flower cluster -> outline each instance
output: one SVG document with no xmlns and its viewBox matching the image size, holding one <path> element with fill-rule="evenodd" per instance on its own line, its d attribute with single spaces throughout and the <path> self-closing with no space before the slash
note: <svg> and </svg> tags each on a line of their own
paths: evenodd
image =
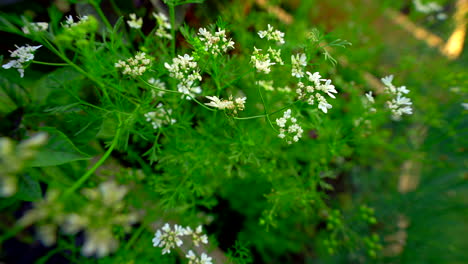
<svg viewBox="0 0 468 264">
<path fill-rule="evenodd" d="M 0 138 L 0 197 L 9 197 L 13 195 L 17 192 L 18 184 L 18 179 L 17 175 L 21 172 L 27 163 L 29 161 L 35 157 L 40 147 L 46 143 L 47 139 L 47 135 L 43 133 L 40 133 L 36 135 L 15 145 L 14 141 L 8 138 Z"/>
<path fill-rule="evenodd" d="M 167 222 L 161 229 L 157 230 L 153 239 L 152 240 L 153 246 L 162 248 L 162 254 L 166 254 L 171 252 L 171 249 L 179 248 L 183 245 L 184 241 L 181 239 L 185 236 L 189 236 L 192 240 L 193 246 L 198 247 L 202 244 L 208 244 L 208 237 L 202 233 L 202 227 L 200 224 L 194 231 L 189 227 L 185 228 L 179 225 L 175 224 L 173 230 Z M 202 253 L 200 259 L 195 255 L 192 250 L 189 250 L 186 256 L 190 263 L 195 264 L 211 264 L 212 257 L 211 259 L 206 253 Z"/>
<path fill-rule="evenodd" d="M 159 247 L 163 248 L 162 254 L 170 253 L 172 248 L 180 247 L 183 243 L 181 237 L 185 235 L 185 229 L 178 225 L 174 225 L 174 230 L 171 229 L 167 222 L 161 229 L 156 231 L 155 236 L 152 240 L 154 247 Z"/>
<path fill-rule="evenodd" d="M 335 86 L 331 84 L 331 80 L 327 79 L 321 79 L 321 75 L 317 72 L 313 73 L 313 74 L 307 71 L 307 81 L 308 81 L 307 85 L 302 82 L 299 82 L 296 91 L 300 99 L 305 99 L 311 106 L 318 100 L 318 108 L 327 114 L 328 109 L 332 109 L 332 105 L 328 103 L 325 97 L 318 92 L 320 91 L 325 94 L 326 94 L 332 98 L 336 97 L 332 94 L 337 92 Z"/>
<path fill-rule="evenodd" d="M 121 60 L 118 61 L 114 66 L 119 69 L 123 69 L 122 72 L 125 75 L 129 75 L 133 77 L 140 76 L 147 70 L 149 65 L 151 64 L 151 60 L 150 58 L 146 53 L 142 52 L 138 52 L 135 56 L 135 57 L 130 58 L 125 61 Z"/>
<path fill-rule="evenodd" d="M 269 40 L 273 40 L 277 42 L 282 45 L 283 44 L 285 43 L 284 38 L 284 33 L 278 30 L 275 30 L 269 23 L 268 25 L 268 29 L 264 31 L 259 31 L 258 34 L 262 39 L 266 37 Z"/>
<path fill-rule="evenodd" d="M 207 255 L 206 253 L 202 253 L 200 257 L 198 258 L 191 249 L 190 251 L 189 249 L 187 256 L 186 254 L 186 258 L 189 260 L 188 264 L 212 264 L 212 258 Z"/>
<path fill-rule="evenodd" d="M 200 28 L 198 34 L 200 36 L 199 39 L 204 45 L 204 50 L 211 54 L 215 56 L 225 53 L 230 49 L 234 49 L 234 43 L 231 39 L 226 37 L 226 31 L 223 29 L 219 29 L 213 34 L 205 28 Z"/>
<path fill-rule="evenodd" d="M 62 24 L 64 28 L 71 28 L 82 24 L 88 21 L 90 19 L 88 18 L 90 17 L 86 16 L 79 17 L 77 22 L 76 23 L 71 15 L 70 15 L 66 17 L 65 24 Z"/>
<path fill-rule="evenodd" d="M 138 29 L 142 29 L 141 28 L 143 24 L 143 21 L 141 17 L 137 18 L 136 14 L 134 13 L 133 13 L 129 15 L 130 19 L 130 20 L 127 21 L 128 26 L 132 28 Z"/>
<path fill-rule="evenodd" d="M 165 125 L 171 125 L 177 122 L 176 119 L 175 119 L 171 117 L 172 113 L 172 109 L 166 109 L 164 108 L 162 103 L 158 104 L 155 111 L 149 112 L 145 114 L 144 115 L 146 119 L 147 122 L 150 122 L 154 129 L 157 129 Z"/>
<path fill-rule="evenodd" d="M 28 23 L 24 26 L 22 28 L 23 33 L 26 34 L 31 34 L 31 32 L 39 32 L 46 31 L 48 28 L 49 24 L 46 22 L 34 22 L 32 23 Z"/>
<path fill-rule="evenodd" d="M 179 81 L 178 86 L 178 91 L 191 97 L 201 93 L 201 88 L 197 86 L 194 86 L 196 81 L 201 81 L 202 79 L 197 66 L 197 63 L 192 56 L 185 54 L 184 56 L 178 55 L 178 57 L 173 58 L 172 64 L 165 63 L 164 65 L 168 70 L 171 77 L 176 79 Z"/>
<path fill-rule="evenodd" d="M 151 90 L 152 99 L 153 98 L 161 97 L 163 96 L 165 92 L 161 90 L 166 90 L 166 84 L 159 79 L 151 78 L 147 81 L 155 88 Z M 159 88 L 160 90 L 158 90 Z"/>
<path fill-rule="evenodd" d="M 393 79 L 393 75 L 389 75 L 381 79 L 385 87 L 384 92 L 392 97 L 389 101 L 386 102 L 388 107 L 392 113 L 392 119 L 397 120 L 395 121 L 401 120 L 401 115 L 405 114 L 409 115 L 412 114 L 412 106 L 411 108 L 412 103 L 409 98 L 403 96 L 403 94 L 408 94 L 410 91 L 404 86 L 399 87 L 395 87 L 392 83 Z"/>
<path fill-rule="evenodd" d="M 260 52 L 263 50 L 255 48 L 254 46 L 254 51 L 251 57 L 251 61 L 254 65 L 254 66 L 257 70 L 257 72 L 262 72 L 266 74 L 270 73 L 271 69 L 271 66 L 276 64 L 275 62 L 271 62 L 270 55 L 269 53 L 263 54 Z"/>
<path fill-rule="evenodd" d="M 111 180 L 100 184 L 97 188 L 89 189 L 83 189 L 82 192 L 87 199 L 81 206 L 69 213 L 66 212 L 67 207 L 64 199 L 61 199 L 61 193 L 53 189 L 48 190 L 45 199 L 35 203 L 34 208 L 28 211 L 17 223 L 23 227 L 36 223 L 39 237 L 43 244 L 47 246 L 52 246 L 56 241 L 57 237 L 57 233 L 59 226 L 67 234 L 73 235 L 83 230 L 86 238 L 82 250 L 83 256 L 92 256 L 103 257 L 108 255 L 113 252 L 118 248 L 119 242 L 113 232 L 114 228 L 119 227 L 125 232 L 129 232 L 132 225 L 136 223 L 139 219 L 139 214 L 129 211 L 123 200 L 129 190 L 124 186 L 120 186 Z"/>
<path fill-rule="evenodd" d="M 241 111 L 244 110 L 245 106 L 246 97 L 239 98 L 233 99 L 231 94 L 228 100 L 221 99 L 216 96 L 206 96 L 207 100 L 208 99 L 212 101 L 210 103 L 206 103 L 206 105 L 211 106 L 220 110 L 230 110 L 232 113 L 237 114 L 237 111 Z"/>
<path fill-rule="evenodd" d="M 42 47 L 42 45 L 34 46 L 30 46 L 28 45 L 19 47 L 15 45 L 17 49 L 16 50 L 12 52 L 10 50 L 10 56 L 13 58 L 18 58 L 15 60 L 11 60 L 7 63 L 1 66 L 5 69 L 14 68 L 16 68 L 20 74 L 20 77 L 23 78 L 24 76 L 24 70 L 27 65 L 27 62 L 32 61 L 34 58 L 34 52 L 41 47 Z"/>
<path fill-rule="evenodd" d="M 276 123 L 279 127 L 279 133 L 278 137 L 283 138 L 281 139 L 286 139 L 288 144 L 292 144 L 292 142 L 292 141 L 297 142 L 299 141 L 299 140 L 302 136 L 303 130 L 297 123 L 297 122 L 296 118 L 292 117 L 291 114 L 291 109 L 289 109 L 284 112 L 283 117 L 276 119 Z M 286 125 L 289 124 L 289 126 Z"/>
<path fill-rule="evenodd" d="M 171 29 L 171 25 L 169 22 L 169 20 L 165 14 L 161 13 L 157 13 L 157 14 L 153 12 L 153 16 L 155 17 L 157 24 L 158 27 L 155 33 L 155 35 L 156 35 L 162 38 L 172 39 L 172 37 L 169 31 Z"/>
<path fill-rule="evenodd" d="M 305 54 L 303 53 L 299 53 L 301 54 L 291 55 L 291 59 L 292 69 L 291 73 L 293 77 L 300 78 L 304 77 L 304 68 L 307 64 L 307 58 Z"/>
</svg>

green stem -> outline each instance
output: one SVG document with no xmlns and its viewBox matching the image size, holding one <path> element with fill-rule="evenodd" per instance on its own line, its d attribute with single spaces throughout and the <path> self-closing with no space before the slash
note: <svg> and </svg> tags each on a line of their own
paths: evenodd
<svg viewBox="0 0 468 264">
<path fill-rule="evenodd" d="M 169 3 L 170 22 L 171 24 L 171 37 L 172 35 L 171 44 L 171 55 L 174 59 L 175 55 L 176 41 L 175 26 L 175 7 L 173 3 Z"/>
<path fill-rule="evenodd" d="M 255 115 L 257 116 L 242 117 L 233 117 L 233 119 L 240 120 L 246 120 L 260 118 L 267 116 L 265 115 Z"/>
<path fill-rule="evenodd" d="M 142 78 L 140 76 L 140 80 L 143 82 L 147 85 L 151 87 L 156 90 L 170 93 L 182 94 L 181 92 L 172 90 L 162 89 L 158 87 L 154 86 Z"/>
<path fill-rule="evenodd" d="M 97 12 L 99 16 L 107 28 L 112 31 L 112 26 L 105 15 L 102 11 L 102 10 L 99 4 L 95 1 L 91 1 L 91 3 Z"/>
<path fill-rule="evenodd" d="M 119 137 L 121 128 L 119 123 L 119 127 L 117 129 L 116 134 L 112 143 L 110 147 L 109 148 L 99 160 L 99 161 L 94 164 L 92 168 L 85 173 L 79 180 L 75 182 L 75 184 L 65 191 L 64 196 L 66 197 L 73 193 L 84 184 L 85 181 L 105 162 L 112 152 L 116 145 Z"/>
<path fill-rule="evenodd" d="M 33 60 L 32 63 L 44 65 L 55 66 L 67 66 L 70 64 L 64 63 L 57 63 L 45 62 L 37 61 Z"/>
<path fill-rule="evenodd" d="M 144 230 L 145 226 L 145 223 L 142 223 L 140 227 L 137 230 L 132 236 L 128 242 L 125 246 L 124 248 L 125 250 L 129 250 L 132 245 L 133 245 Z"/>
<path fill-rule="evenodd" d="M 43 44 L 63 60 L 68 63 L 68 65 L 72 66 L 74 68 L 79 72 L 100 86 L 100 87 L 103 92 L 105 97 L 110 101 L 110 99 L 105 85 L 84 70 L 74 63 L 58 50 L 54 47 L 52 43 L 50 43 L 47 39 L 43 38 L 44 42 Z"/>
<path fill-rule="evenodd" d="M 268 122 L 274 131 L 277 131 L 275 127 L 273 125 L 269 117 L 269 114 L 266 112 L 268 112 L 266 104 L 262 94 L 261 89 L 259 85 L 257 85 L 259 94 L 260 94 L 261 99 L 264 109 L 264 114 Z"/>
</svg>

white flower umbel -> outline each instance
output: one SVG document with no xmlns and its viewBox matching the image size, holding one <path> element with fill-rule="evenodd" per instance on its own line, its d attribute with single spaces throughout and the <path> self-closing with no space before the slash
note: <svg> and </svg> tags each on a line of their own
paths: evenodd
<svg viewBox="0 0 468 264">
<path fill-rule="evenodd" d="M 281 45 L 285 43 L 284 38 L 284 33 L 278 30 L 275 30 L 269 23 L 268 25 L 268 29 L 264 31 L 259 31 L 258 34 L 260 38 L 267 38 L 267 40 L 271 40 L 275 41 L 279 44 Z"/>
<path fill-rule="evenodd" d="M 332 108 L 332 105 L 328 103 L 324 95 L 328 95 L 329 97 L 334 98 L 337 92 L 334 86 L 329 79 L 321 79 L 321 75 L 317 72 L 313 73 L 313 74 L 307 71 L 306 74 L 308 76 L 306 81 L 307 85 L 302 82 L 299 82 L 296 91 L 300 99 L 307 101 L 308 104 L 313 105 L 317 100 L 319 109 L 326 113 Z"/>
<path fill-rule="evenodd" d="M 183 56 L 179 55 L 173 59 L 172 64 L 165 63 L 164 66 L 169 71 L 169 75 L 173 78 L 177 79 L 179 82 L 177 86 L 178 87 L 178 91 L 190 96 L 193 97 L 197 94 L 199 94 L 202 92 L 200 87 L 196 86 L 196 82 L 202 80 L 197 64 L 193 57 L 186 54 Z M 190 97 L 186 98 L 190 100 Z"/>
<path fill-rule="evenodd" d="M 22 30 L 24 34 L 31 34 L 31 32 L 35 33 L 36 32 L 40 32 L 47 31 L 49 24 L 46 22 L 32 22 L 34 23 L 30 23 L 24 24 L 26 25 L 22 27 Z"/>
<path fill-rule="evenodd" d="M 291 74 L 293 77 L 300 78 L 304 77 L 304 68 L 307 64 L 307 58 L 305 54 L 303 53 L 298 53 L 300 54 L 292 55 L 291 54 L 291 59 L 292 69 Z"/>
<path fill-rule="evenodd" d="M 185 230 L 185 235 L 191 236 L 193 244 L 197 247 L 199 247 L 200 243 L 207 244 L 208 244 L 208 238 L 206 234 L 203 234 L 202 226 L 200 225 L 193 231 L 190 227 L 186 227 Z"/>
<path fill-rule="evenodd" d="M 5 69 L 14 68 L 16 68 L 20 74 L 20 77 L 23 78 L 24 76 L 24 70 L 27 66 L 29 61 L 32 61 L 34 58 L 34 52 L 41 47 L 42 47 L 42 45 L 34 46 L 30 46 L 28 45 L 19 47 L 15 45 L 16 49 L 16 50 L 12 52 L 10 50 L 10 57 L 12 58 L 16 58 L 15 60 L 11 60 L 7 63 L 1 66 Z"/>
<path fill-rule="evenodd" d="M 172 37 L 170 33 L 171 25 L 167 16 L 163 13 L 154 13 L 155 12 L 152 13 L 156 20 L 158 28 L 157 29 L 155 33 L 155 35 L 156 35 L 162 38 L 172 39 Z"/>
<path fill-rule="evenodd" d="M 189 260 L 188 264 L 212 264 L 212 258 L 207 255 L 206 253 L 202 253 L 200 257 L 198 258 L 192 250 L 189 250 L 187 256 L 186 254 L 186 258 Z"/>
<path fill-rule="evenodd" d="M 147 70 L 149 65 L 151 64 L 151 60 L 150 58 L 146 53 L 142 52 L 138 52 L 135 56 L 126 60 L 127 61 L 120 60 L 114 65 L 117 69 L 121 69 L 123 74 L 126 75 L 130 75 L 131 77 L 135 77 L 143 75 L 143 73 Z"/>
<path fill-rule="evenodd" d="M 163 254 L 170 253 L 170 250 L 174 248 L 179 247 L 183 244 L 183 242 L 180 237 L 182 237 L 185 233 L 185 232 L 184 228 L 178 225 L 174 225 L 174 229 L 172 230 L 167 222 L 161 229 L 156 231 L 155 236 L 152 241 L 154 247 L 159 247 L 163 248 L 162 253 Z"/>
<path fill-rule="evenodd" d="M 137 29 L 141 29 L 142 25 L 143 25 L 143 21 L 141 17 L 137 18 L 136 14 L 133 13 L 129 15 L 130 18 L 131 19 L 127 21 L 127 23 L 129 26 L 129 27 Z"/>
<path fill-rule="evenodd" d="M 279 137 L 286 140 L 288 144 L 292 144 L 294 140 L 294 142 L 298 142 L 299 140 L 302 136 L 303 130 L 297 123 L 297 119 L 291 116 L 291 109 L 289 109 L 284 112 L 283 117 L 276 119 L 276 123 L 279 127 L 279 132 L 280 132 L 278 136 Z"/>
<path fill-rule="evenodd" d="M 155 111 L 149 112 L 145 114 L 144 115 L 146 119 L 146 121 L 151 123 L 153 129 L 157 129 L 165 125 L 171 125 L 177 123 L 176 119 L 172 118 L 172 109 L 165 109 L 162 103 L 159 103 L 156 108 Z"/>
<path fill-rule="evenodd" d="M 389 75 L 381 79 L 385 86 L 384 92 L 392 97 L 386 102 L 388 107 L 392 113 L 392 119 L 396 121 L 400 121 L 403 114 L 411 115 L 413 110 L 411 106 L 413 104 L 409 98 L 403 96 L 403 94 L 408 94 L 410 91 L 404 86 L 399 87 L 395 87 L 392 83 L 393 79 L 393 75 Z"/>
<path fill-rule="evenodd" d="M 265 54 L 261 54 L 261 49 L 256 49 L 258 48 L 254 47 L 254 51 L 252 54 L 251 58 L 251 62 L 257 70 L 257 72 L 262 72 L 266 74 L 270 73 L 271 69 L 271 66 L 277 64 L 273 62 L 271 62 L 270 55 L 269 53 Z"/>
<path fill-rule="evenodd" d="M 198 34 L 200 36 L 199 39 L 204 45 L 204 50 L 211 54 L 215 56 L 225 53 L 230 49 L 234 49 L 234 43 L 231 38 L 227 38 L 225 29 L 219 29 L 213 34 L 205 28 L 200 28 Z"/>
<path fill-rule="evenodd" d="M 62 23 L 62 26 L 65 28 L 69 28 L 74 27 L 83 23 L 87 22 L 89 19 L 89 17 L 87 16 L 78 17 L 78 21 L 76 22 L 74 22 L 74 20 L 72 16 L 70 15 L 66 17 L 65 23 Z"/>
<path fill-rule="evenodd" d="M 238 111 L 240 111 L 244 110 L 245 106 L 246 97 L 239 98 L 233 99 L 232 94 L 229 98 L 229 100 L 221 99 L 216 96 L 206 96 L 207 100 L 208 99 L 212 101 L 210 103 L 206 103 L 206 105 L 216 108 L 220 110 L 227 110 L 232 113 L 236 115 Z"/>
<path fill-rule="evenodd" d="M 426 2 L 425 4 L 420 1 L 422 0 L 413 0 L 414 8 L 415 6 L 416 11 L 426 14 L 428 14 L 436 12 L 440 12 L 443 10 L 442 6 L 441 6 L 435 2 Z"/>
<path fill-rule="evenodd" d="M 158 97 L 162 97 L 165 93 L 164 91 L 158 90 L 159 89 L 166 90 L 166 84 L 159 79 L 151 78 L 147 81 L 155 88 L 151 90 L 152 98 L 155 99 Z"/>
<path fill-rule="evenodd" d="M 106 256 L 113 252 L 118 248 L 119 242 L 115 238 L 113 234 L 111 228 L 100 228 L 102 229 L 90 230 L 86 230 L 85 234 L 86 238 L 85 242 L 82 249 L 82 254 L 85 256 L 90 256 L 95 255 L 99 258 Z"/>
</svg>

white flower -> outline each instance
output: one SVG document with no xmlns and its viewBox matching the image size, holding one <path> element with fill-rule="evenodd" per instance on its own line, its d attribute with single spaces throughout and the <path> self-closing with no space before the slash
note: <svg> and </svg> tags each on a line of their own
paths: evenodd
<svg viewBox="0 0 468 264">
<path fill-rule="evenodd" d="M 291 55 L 292 72 L 292 76 L 297 78 L 301 78 L 304 77 L 304 73 L 303 69 L 307 64 L 307 58 L 305 54 L 304 53 L 300 53 L 295 55 Z"/>
<path fill-rule="evenodd" d="M 131 28 L 140 29 L 142 27 L 143 21 L 141 17 L 139 18 L 137 18 L 136 14 L 133 13 L 128 16 L 130 16 L 130 20 L 127 21 L 127 23 Z"/>
<path fill-rule="evenodd" d="M 172 109 L 165 109 L 162 103 L 159 103 L 156 108 L 155 111 L 149 112 L 145 114 L 144 115 L 146 119 L 147 122 L 151 123 L 152 126 L 155 130 L 165 125 L 171 125 L 177 123 L 176 119 L 172 118 Z"/>
<path fill-rule="evenodd" d="M 221 99 L 216 96 L 206 96 L 207 100 L 208 99 L 212 101 L 208 103 L 206 103 L 206 105 L 222 110 L 229 110 L 233 111 L 234 114 L 236 114 L 239 109 L 240 111 L 244 110 L 245 105 L 246 97 L 240 98 L 236 98 L 234 101 L 231 95 L 228 100 Z"/>
<path fill-rule="evenodd" d="M 335 87 L 330 79 L 321 79 L 321 76 L 319 72 L 311 73 L 308 71 L 306 72 L 308 84 L 306 86 L 303 82 L 299 82 L 296 92 L 301 100 L 306 100 L 308 104 L 313 105 L 318 100 L 318 107 L 322 112 L 327 113 L 328 109 L 332 109 L 332 105 L 328 103 L 324 96 L 317 92 L 320 91 L 325 94 L 326 94 L 332 98 L 336 98 L 334 94 L 338 93 Z"/>
<path fill-rule="evenodd" d="M 201 81 L 202 79 L 198 69 L 197 64 L 193 57 L 185 53 L 184 56 L 178 55 L 178 57 L 173 58 L 172 64 L 166 63 L 164 64 L 165 68 L 169 70 L 169 75 L 179 81 L 178 86 L 178 90 L 184 94 L 194 97 L 196 94 L 201 94 L 201 88 L 198 86 L 196 86 L 197 81 Z M 187 99 L 191 99 L 188 96 Z"/>
<path fill-rule="evenodd" d="M 218 31 L 213 34 L 204 28 L 200 28 L 198 35 L 200 36 L 199 39 L 204 45 L 204 50 L 216 56 L 226 52 L 230 49 L 234 49 L 234 42 L 230 38 L 228 39 L 226 35 L 226 31 L 218 28 Z"/>
<path fill-rule="evenodd" d="M 286 138 L 288 144 L 292 144 L 292 140 L 293 141 L 296 142 L 301 138 L 303 133 L 303 129 L 297 124 L 297 122 L 296 118 L 291 117 L 291 109 L 289 109 L 284 112 L 282 117 L 276 119 L 276 123 L 279 127 L 279 133 L 278 137 L 284 139 Z M 287 126 L 288 122 L 290 124 L 288 128 Z"/>
<path fill-rule="evenodd" d="M 70 15 L 66 17 L 66 19 L 65 24 L 61 24 L 66 28 L 71 28 L 84 23 L 87 21 L 88 21 L 89 17 L 87 16 L 78 17 L 78 21 L 76 22 L 74 22 L 74 20 L 72 16 Z"/>
<path fill-rule="evenodd" d="M 23 27 L 22 28 L 23 33 L 25 34 L 29 34 L 32 32 L 39 32 L 46 31 L 48 28 L 49 24 L 46 22 L 35 22 L 33 23 L 28 23 Z"/>
<path fill-rule="evenodd" d="M 389 86 L 393 86 L 392 82 L 394 77 L 393 75 L 391 75 L 381 78 L 381 81 L 385 84 L 383 85 Z"/>
<path fill-rule="evenodd" d="M 268 40 L 272 40 L 276 41 L 281 45 L 285 43 L 284 38 L 284 33 L 278 30 L 274 30 L 274 29 L 269 23 L 268 25 L 268 29 L 265 31 L 259 31 L 258 33 L 259 37 L 263 39 L 264 38 L 266 37 Z"/>
<path fill-rule="evenodd" d="M 262 49 L 256 49 L 258 48 L 254 47 L 254 51 L 251 57 L 251 61 L 254 65 L 254 66 L 257 70 L 257 72 L 262 72 L 266 74 L 270 73 L 271 69 L 270 67 L 276 63 L 272 62 L 271 62 L 269 53 L 265 54 L 260 53 Z"/>
<path fill-rule="evenodd" d="M 168 18 L 167 17 L 164 13 L 159 13 L 157 14 L 153 12 L 152 14 L 156 19 L 158 28 L 155 33 L 158 36 L 163 38 L 172 39 L 172 36 L 169 31 L 171 29 L 171 25 Z"/>
<path fill-rule="evenodd" d="M 17 49 L 16 50 L 12 52 L 10 50 L 10 56 L 13 58 L 18 58 L 15 60 L 11 60 L 7 63 L 1 66 L 5 69 L 14 68 L 16 68 L 20 74 L 20 77 L 23 78 L 24 76 L 24 68 L 28 65 L 24 65 L 28 62 L 34 59 L 34 52 L 41 47 L 42 47 L 42 45 L 34 46 L 30 46 L 28 45 L 19 47 L 15 45 Z"/>
<path fill-rule="evenodd" d="M 325 113 L 327 113 L 328 109 L 331 109 L 332 107 L 332 105 L 328 103 L 324 97 L 318 93 L 315 94 L 317 95 L 315 95 L 319 103 L 318 106 L 319 110 L 320 109 Z"/>
<path fill-rule="evenodd" d="M 317 89 L 321 90 L 330 96 L 330 97 L 335 98 L 337 98 L 331 93 L 337 93 L 337 92 L 334 85 L 331 84 L 331 80 L 327 79 L 324 84 L 321 84 Z"/>
<path fill-rule="evenodd" d="M 366 97 L 369 102 L 373 104 L 374 102 L 375 104 L 374 96 L 373 98 L 372 91 L 370 91 L 364 95 L 366 96 Z"/>
<path fill-rule="evenodd" d="M 198 247 L 199 247 L 200 243 L 207 244 L 208 244 L 208 239 L 207 235 L 203 234 L 202 226 L 200 224 L 196 229 L 194 232 L 190 227 L 185 228 L 185 235 L 190 235 L 192 236 L 192 240 L 195 246 Z"/>
<path fill-rule="evenodd" d="M 159 89 L 166 90 L 166 84 L 159 79 L 156 79 L 152 77 L 153 78 L 148 79 L 148 83 L 150 83 L 154 88 L 158 88 L 156 89 L 154 89 L 151 90 L 152 98 L 162 97 L 165 93 L 164 91 L 158 90 L 156 90 Z"/>
<path fill-rule="evenodd" d="M 403 94 L 408 94 L 410 91 L 404 86 L 397 88 L 392 84 L 393 79 L 393 75 L 392 75 L 382 78 L 382 82 L 384 83 L 385 87 L 384 92 L 392 97 L 386 102 L 388 107 L 392 113 L 392 119 L 397 121 L 401 119 L 402 114 L 412 114 L 412 109 L 411 105 L 412 105 L 411 99 L 403 96 Z"/>
<path fill-rule="evenodd" d="M 106 256 L 117 249 L 119 242 L 114 237 L 110 228 L 103 228 L 95 230 L 87 230 L 85 234 L 86 238 L 85 243 L 82 249 L 82 254 L 85 256 L 89 256 L 96 255 L 98 258 Z"/>
<path fill-rule="evenodd" d="M 135 77 L 143 75 L 143 73 L 147 70 L 151 63 L 151 59 L 146 53 L 142 52 L 138 52 L 135 56 L 135 57 L 130 58 L 125 61 L 120 60 L 113 65 L 118 69 L 122 69 L 122 73 L 125 75 L 130 75 L 131 77 Z"/>
<path fill-rule="evenodd" d="M 186 256 L 189 261 L 188 263 L 191 264 L 212 264 L 212 258 L 207 255 L 206 253 L 202 253 L 200 258 L 197 258 L 197 257 L 192 250 L 189 250 L 187 255 Z"/>
<path fill-rule="evenodd" d="M 161 229 L 156 231 L 155 236 L 152 241 L 154 247 L 159 247 L 163 248 L 162 253 L 163 254 L 170 253 L 171 248 L 180 247 L 183 243 L 183 241 L 179 238 L 185 234 L 185 229 L 178 225 L 174 225 L 174 230 L 171 229 L 168 223 L 166 223 Z"/>
<path fill-rule="evenodd" d="M 422 3 L 421 0 L 413 0 L 413 3 L 415 7 L 416 11 L 426 14 L 432 13 L 435 12 L 439 12 L 443 10 L 442 6 L 441 6 L 435 2 L 428 2 L 425 4 Z"/>
</svg>

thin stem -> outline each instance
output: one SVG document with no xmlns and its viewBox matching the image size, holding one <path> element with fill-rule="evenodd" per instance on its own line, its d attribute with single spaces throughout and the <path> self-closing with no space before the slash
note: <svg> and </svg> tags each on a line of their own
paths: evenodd
<svg viewBox="0 0 468 264">
<path fill-rule="evenodd" d="M 119 122 L 119 126 L 117 129 L 116 134 L 112 143 L 110 147 L 109 148 L 99 160 L 99 161 L 95 163 L 93 167 L 89 170 L 77 181 L 76 181 L 74 185 L 65 191 L 64 195 L 66 197 L 73 193 L 79 188 L 81 187 L 81 186 L 106 160 L 109 157 L 116 145 L 119 137 L 121 128 L 120 129 L 120 124 Z"/>
<path fill-rule="evenodd" d="M 156 90 L 170 93 L 182 94 L 184 94 L 178 91 L 163 89 L 155 86 L 151 84 L 142 78 L 140 76 L 140 80 L 146 84 L 147 85 L 151 87 Z"/>
<path fill-rule="evenodd" d="M 79 72 L 100 86 L 106 98 L 110 101 L 110 99 L 106 89 L 105 85 L 84 70 L 74 63 L 58 50 L 54 47 L 52 43 L 50 43 L 47 39 L 43 38 L 45 42 L 44 44 L 53 52 L 63 60 L 78 71 Z"/>
<path fill-rule="evenodd" d="M 273 115 L 279 112 L 283 111 L 283 110 L 288 108 L 301 101 L 299 100 L 296 101 L 284 107 L 282 107 L 282 108 L 271 113 L 268 115 Z"/>
<path fill-rule="evenodd" d="M 105 15 L 102 11 L 101 7 L 100 6 L 97 2 L 93 1 L 91 1 L 91 3 L 97 12 L 101 19 L 105 25 L 109 30 L 112 30 L 112 26 Z"/>
<path fill-rule="evenodd" d="M 122 13 L 120 9 L 116 3 L 115 4 L 115 0 L 110 0 L 111 5 L 114 11 L 115 11 L 118 16 L 122 16 Z"/>
<path fill-rule="evenodd" d="M 174 57 L 175 57 L 176 39 L 175 28 L 175 7 L 173 3 L 169 3 L 170 22 L 171 24 L 171 37 L 172 35 L 171 44 L 171 56 Z"/>
<path fill-rule="evenodd" d="M 264 107 L 264 114 L 268 122 L 274 131 L 277 131 L 275 127 L 273 125 L 269 117 L 269 114 L 266 112 L 268 112 L 266 104 L 262 94 L 261 89 L 259 85 L 257 85 L 258 89 L 258 91 L 260 95 L 262 102 L 262 103 Z"/>
<path fill-rule="evenodd" d="M 144 230 L 145 226 L 145 223 L 142 223 L 140 227 L 137 230 L 132 236 L 126 245 L 124 249 L 127 250 L 133 245 Z"/>
<path fill-rule="evenodd" d="M 233 119 L 242 120 L 246 120 L 260 118 L 267 116 L 264 113 L 263 115 L 259 115 L 246 117 L 233 117 Z"/>
<path fill-rule="evenodd" d="M 186 95 L 189 97 L 194 101 L 200 105 L 201 106 L 210 111 L 216 112 L 217 110 L 210 108 L 206 106 L 202 103 L 197 100 L 196 98 L 189 95 Z"/>
<path fill-rule="evenodd" d="M 33 60 L 32 63 L 44 65 L 55 66 L 67 66 L 70 64 L 66 63 L 57 63 L 45 62 L 37 61 Z"/>
</svg>

